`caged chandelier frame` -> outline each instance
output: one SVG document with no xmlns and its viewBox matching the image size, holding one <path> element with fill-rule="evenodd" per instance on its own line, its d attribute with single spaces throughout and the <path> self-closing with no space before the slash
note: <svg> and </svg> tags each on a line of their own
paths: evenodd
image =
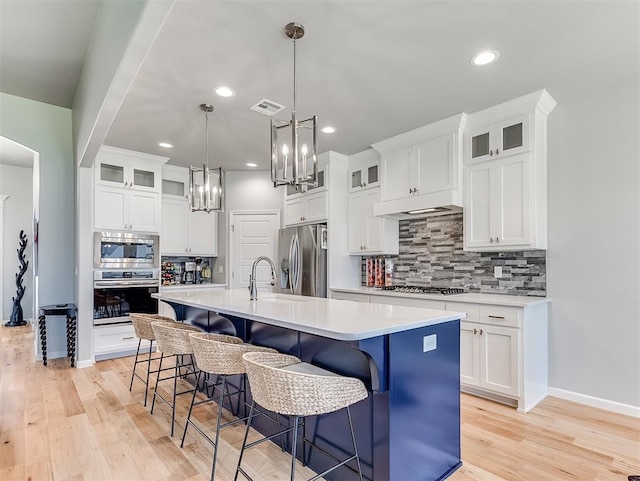
<svg viewBox="0 0 640 481">
<path fill-rule="evenodd" d="M 209 141 L 208 114 L 214 111 L 214 106 L 207 104 L 200 104 L 200 109 L 205 113 L 206 163 L 201 167 L 189 166 L 189 206 L 192 212 L 200 211 L 209 213 L 212 212 L 223 212 L 224 194 L 223 189 L 224 175 L 221 167 L 214 169 L 209 169 Z"/>
<path fill-rule="evenodd" d="M 297 190 L 306 191 L 308 187 L 317 187 L 318 170 L 317 161 L 317 115 L 305 120 L 298 120 L 296 113 L 296 41 L 304 36 L 305 31 L 303 26 L 299 23 L 291 22 L 284 27 L 284 32 L 293 42 L 293 107 L 290 120 L 286 121 L 271 118 L 271 178 L 275 187 L 286 185 L 294 186 Z M 302 144 L 300 137 L 309 140 L 310 146 L 303 140 Z M 288 135 L 292 144 L 288 145 L 286 141 Z"/>
</svg>

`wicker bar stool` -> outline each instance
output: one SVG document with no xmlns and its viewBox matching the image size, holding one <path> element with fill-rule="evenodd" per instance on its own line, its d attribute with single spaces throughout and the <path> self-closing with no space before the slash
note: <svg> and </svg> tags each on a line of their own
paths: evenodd
<svg viewBox="0 0 640 481">
<path fill-rule="evenodd" d="M 299 427 L 304 425 L 305 416 L 325 414 L 346 408 L 354 452 L 352 456 L 343 460 L 339 460 L 302 436 L 303 451 L 306 443 L 316 447 L 335 460 L 337 464 L 310 479 L 312 481 L 323 477 L 328 473 L 355 459 L 357 464 L 357 473 L 362 481 L 362 471 L 357 449 L 349 406 L 367 398 L 368 394 L 363 382 L 355 378 L 341 376 L 308 363 L 303 363 L 296 356 L 259 352 L 251 352 L 243 355 L 244 362 L 253 399 L 234 480 L 237 480 L 239 473 L 251 481 L 250 476 L 240 467 L 245 450 L 287 432 L 293 432 L 292 448 L 291 481 L 295 478 L 297 440 Z M 248 435 L 256 403 L 268 410 L 278 414 L 293 416 L 293 426 L 278 433 L 247 444 Z"/>
<path fill-rule="evenodd" d="M 217 375 L 216 383 L 211 383 L 205 379 L 204 385 L 209 384 L 213 386 L 214 395 L 202 401 L 196 402 L 196 392 L 194 391 L 182 438 L 181 447 L 183 447 L 188 427 L 190 424 L 214 446 L 211 476 L 211 480 L 214 481 L 220 431 L 223 428 L 245 422 L 247 418 L 237 419 L 228 422 L 222 423 L 222 415 L 224 404 L 224 395 L 228 396 L 231 405 L 231 395 L 238 395 L 238 406 L 243 392 L 245 370 L 242 355 L 248 352 L 259 352 L 278 353 L 273 349 L 244 343 L 240 338 L 221 334 L 199 333 L 190 333 L 189 335 L 198 371 L 198 378 L 195 385 L 199 385 L 201 377 L 208 375 Z M 216 402 L 218 406 L 215 440 L 211 439 L 191 418 L 193 407 L 210 402 Z M 243 376 L 239 388 L 233 392 L 229 391 L 227 377 L 237 375 Z M 215 396 L 216 388 L 219 392 L 219 397 Z"/>
<path fill-rule="evenodd" d="M 150 374 L 158 372 L 155 370 L 151 370 L 151 362 L 160 358 L 158 357 L 152 357 L 153 345 L 155 338 L 151 325 L 152 322 L 161 321 L 173 322 L 172 318 L 162 316 L 155 314 L 135 313 L 131 313 L 130 316 L 134 329 L 135 335 L 139 340 L 131 377 L 129 392 L 132 389 L 134 378 L 137 378 L 145 384 L 145 391 L 144 406 L 147 406 L 148 391 Z M 147 359 L 140 359 L 140 350 L 142 340 L 146 340 L 150 341 Z M 145 362 L 147 366 L 146 374 L 144 377 L 137 372 L 137 364 L 144 364 Z"/>
<path fill-rule="evenodd" d="M 172 415 L 170 437 L 174 434 L 175 417 L 176 397 L 180 395 L 194 392 L 197 388 L 197 384 L 192 388 L 181 392 L 177 392 L 177 384 L 178 378 L 183 378 L 190 374 L 196 374 L 196 370 L 193 361 L 193 353 L 189 337 L 190 332 L 200 332 L 200 329 L 190 325 L 177 322 L 158 321 L 150 323 L 157 343 L 158 348 L 161 353 L 158 371 L 150 413 L 153 414 L 156 398 L 161 398 L 159 399 L 172 409 Z M 173 390 L 171 403 L 158 392 L 158 385 L 160 381 L 163 381 L 173 379 Z M 165 359 L 171 356 L 175 358 L 174 374 L 166 377 L 160 377 L 163 371 L 162 364 Z M 185 356 L 189 356 L 189 362 L 184 361 Z M 184 375 L 181 369 L 186 369 Z"/>
</svg>

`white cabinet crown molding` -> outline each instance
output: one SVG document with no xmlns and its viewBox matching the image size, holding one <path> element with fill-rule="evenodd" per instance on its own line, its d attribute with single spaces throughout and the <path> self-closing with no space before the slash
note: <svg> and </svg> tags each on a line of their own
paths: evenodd
<svg viewBox="0 0 640 481">
<path fill-rule="evenodd" d="M 379 154 L 374 148 L 370 148 L 363 151 L 353 154 L 348 157 L 348 161 L 350 164 L 355 163 L 379 160 Z"/>
<path fill-rule="evenodd" d="M 544 89 L 504 102 L 482 110 L 468 115 L 467 124 L 467 129 L 472 129 L 496 122 L 528 112 L 532 112 L 536 109 L 546 116 L 552 112 L 557 103 L 545 89 Z"/>
<path fill-rule="evenodd" d="M 412 146 L 426 139 L 438 137 L 456 132 L 457 130 L 464 129 L 467 121 L 467 113 L 460 113 L 455 115 L 398 135 L 388 139 L 372 144 L 373 148 L 382 155 L 403 148 Z"/>
<path fill-rule="evenodd" d="M 129 160 L 135 161 L 146 162 L 156 164 L 165 164 L 171 158 L 162 156 L 135 151 L 104 145 L 99 149 L 99 155 L 103 160 L 112 157 L 120 158 L 125 157 Z"/>
</svg>

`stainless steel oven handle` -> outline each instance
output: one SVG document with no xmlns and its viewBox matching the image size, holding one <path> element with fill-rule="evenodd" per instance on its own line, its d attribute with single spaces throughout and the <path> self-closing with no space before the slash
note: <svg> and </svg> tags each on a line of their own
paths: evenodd
<svg viewBox="0 0 640 481">
<path fill-rule="evenodd" d="M 131 281 L 119 281 L 112 282 L 108 281 L 94 281 L 94 287 L 116 288 L 123 287 L 158 287 L 158 282 L 140 281 L 133 280 Z"/>
</svg>

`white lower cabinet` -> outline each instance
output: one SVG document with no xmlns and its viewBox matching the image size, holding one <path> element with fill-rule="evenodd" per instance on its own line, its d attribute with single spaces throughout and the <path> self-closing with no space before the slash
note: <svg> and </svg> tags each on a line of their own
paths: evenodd
<svg viewBox="0 0 640 481">
<path fill-rule="evenodd" d="M 95 361 L 100 360 L 128 356 L 134 354 L 138 346 L 138 339 L 135 335 L 133 325 L 129 324 L 124 325 L 106 326 L 97 326 L 93 328 L 93 349 Z M 145 350 L 148 352 L 149 345 L 148 341 L 143 340 L 141 344 L 141 350 Z"/>
<path fill-rule="evenodd" d="M 460 373 L 461 383 L 491 390 L 495 392 L 511 396 L 519 396 L 518 371 L 518 329 L 501 327 L 461 321 L 461 340 Z"/>
<path fill-rule="evenodd" d="M 442 300 L 427 299 L 408 296 L 389 296 L 375 292 L 361 293 L 332 290 L 331 298 L 462 312 L 467 314 L 460 324 L 460 390 L 517 406 L 518 411 L 528 412 L 546 397 L 548 388 L 548 303 L 524 300 L 520 306 L 493 304 L 484 304 L 453 301 L 454 295 Z"/>
</svg>

